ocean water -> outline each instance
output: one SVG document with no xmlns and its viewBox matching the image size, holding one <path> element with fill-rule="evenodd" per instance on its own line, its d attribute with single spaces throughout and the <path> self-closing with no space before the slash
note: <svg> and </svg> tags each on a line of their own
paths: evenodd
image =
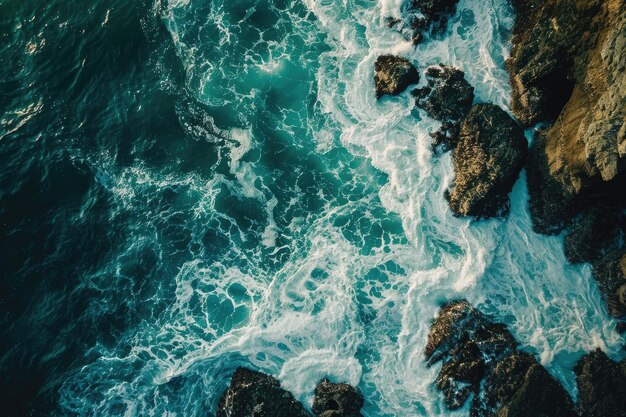
<svg viewBox="0 0 626 417">
<path fill-rule="evenodd" d="M 375 100 L 372 67 L 378 55 L 391 52 L 408 57 L 421 69 L 439 63 L 458 66 L 475 89 L 476 102 L 493 102 L 508 110 L 510 91 L 505 65 L 514 15 L 507 0 L 461 0 L 446 32 L 415 47 L 385 25 L 385 16 L 400 16 L 401 0 L 196 0 L 80 1 L 0 0 L 0 220 L 2 225 L 0 299 L 0 388 L 7 415 L 110 416 L 211 416 L 236 366 L 248 366 L 275 375 L 297 398 L 310 405 L 315 384 L 324 377 L 357 385 L 365 396 L 364 416 L 467 416 L 467 410 L 448 412 L 433 385 L 438 367 L 426 368 L 423 351 L 430 324 L 442 302 L 463 297 L 510 328 L 525 349 L 532 353 L 576 396 L 572 366 L 583 353 L 599 346 L 618 359 L 623 341 L 615 331 L 587 265 L 569 265 L 563 255 L 562 236 L 541 236 L 532 232 L 524 171 L 511 193 L 512 211 L 507 219 L 475 221 L 453 217 L 442 195 L 454 177 L 450 155 L 432 155 L 429 133 L 439 126 L 415 108 L 409 94 Z"/>
</svg>

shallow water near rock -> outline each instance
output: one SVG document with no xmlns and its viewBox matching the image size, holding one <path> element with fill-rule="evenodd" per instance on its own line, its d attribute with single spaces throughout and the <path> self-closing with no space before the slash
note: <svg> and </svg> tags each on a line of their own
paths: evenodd
<svg viewBox="0 0 626 417">
<path fill-rule="evenodd" d="M 409 92 L 375 100 L 373 68 L 378 55 L 393 53 L 410 59 L 421 70 L 438 63 L 460 67 L 475 90 L 475 102 L 492 102 L 507 110 L 511 93 L 505 66 L 513 17 L 508 0 L 460 1 L 445 33 L 416 47 L 385 25 L 386 16 L 400 17 L 400 1 L 191 0 L 151 1 L 27 2 L 0 1 L 2 76 L 0 110 L 0 215 L 2 219 L 1 343 L 2 393 L 14 415 L 212 415 L 237 366 L 253 367 L 275 376 L 296 398 L 311 406 L 315 387 L 324 377 L 358 386 L 365 398 L 364 416 L 467 416 L 467 409 L 449 413 L 434 386 L 438 367 L 427 368 L 423 351 L 431 323 L 442 302 L 462 297 L 495 320 L 507 324 L 523 349 L 533 354 L 575 397 L 573 365 L 585 353 L 598 346 L 618 360 L 623 341 L 615 331 L 588 266 L 568 265 L 561 236 L 544 237 L 533 233 L 524 171 L 510 194 L 511 210 L 507 219 L 474 221 L 453 216 L 443 196 L 453 176 L 450 154 L 433 155 L 429 133 L 441 126 L 416 108 Z"/>
</svg>

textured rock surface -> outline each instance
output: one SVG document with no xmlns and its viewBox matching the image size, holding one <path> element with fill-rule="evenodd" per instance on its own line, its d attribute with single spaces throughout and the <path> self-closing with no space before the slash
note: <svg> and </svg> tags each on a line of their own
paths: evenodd
<svg viewBox="0 0 626 417">
<path fill-rule="evenodd" d="M 315 392 L 315 396 L 312 409 L 315 414 L 321 417 L 361 417 L 360 411 L 364 403 L 362 395 L 353 387 L 347 384 L 336 384 L 324 379 L 317 386 Z"/>
<path fill-rule="evenodd" d="M 455 301 L 443 306 L 430 331 L 425 352 L 429 365 L 442 361 L 442 367 L 437 379 L 437 387 L 445 394 L 445 403 L 450 410 L 462 407 L 473 392 L 474 396 L 470 408 L 471 417 L 504 416 L 510 417 L 517 416 L 574 417 L 573 405 L 567 394 L 563 389 L 531 355 L 518 351 L 516 342 L 505 326 L 492 322 L 465 301 Z"/>
<path fill-rule="evenodd" d="M 408 86 L 419 82 L 419 75 L 416 69 L 411 62 L 404 58 L 392 55 L 383 55 L 378 57 L 375 63 L 375 79 L 376 95 L 378 99 L 383 95 L 387 94 L 392 95 L 396 95 L 405 90 Z"/>
<path fill-rule="evenodd" d="M 580 207 L 626 207 L 626 195 L 622 190 L 626 178 L 626 3 L 622 0 L 516 0 L 512 3 L 518 15 L 510 58 L 507 63 L 511 78 L 512 92 L 512 109 L 517 118 L 528 127 L 539 122 L 547 122 L 551 125 L 540 132 L 529 166 L 529 188 L 531 196 L 531 209 L 536 230 L 543 233 L 557 233 L 578 213 Z"/>
<path fill-rule="evenodd" d="M 497 106 L 490 104 L 478 104 L 473 106 L 462 124 L 458 141 L 452 153 L 456 177 L 453 185 L 447 196 L 450 207 L 458 215 L 482 217 L 490 217 L 506 215 L 510 205 L 508 194 L 525 162 L 527 151 L 527 144 L 521 129 L 509 115 Z"/>
<path fill-rule="evenodd" d="M 310 417 L 301 404 L 295 400 L 292 394 L 282 388 L 276 379 L 268 375 L 239 367 L 233 376 L 230 386 L 219 401 L 216 417 Z"/>
<path fill-rule="evenodd" d="M 463 71 L 450 66 L 441 65 L 429 67 L 426 72 L 427 86 L 419 89 L 415 89 L 412 93 L 416 100 L 416 106 L 425 110 L 430 117 L 443 123 L 440 130 L 432 134 L 435 139 L 435 147 L 442 145 L 444 151 L 452 148 L 456 142 L 460 128 L 460 122 L 468 113 L 471 109 L 474 97 L 474 88 L 465 80 Z"/>
<path fill-rule="evenodd" d="M 611 360 L 605 353 L 599 349 L 584 356 L 578 363 L 575 369 L 578 392 L 578 410 L 581 417 L 626 417 L 626 361 L 619 363 Z"/>
</svg>

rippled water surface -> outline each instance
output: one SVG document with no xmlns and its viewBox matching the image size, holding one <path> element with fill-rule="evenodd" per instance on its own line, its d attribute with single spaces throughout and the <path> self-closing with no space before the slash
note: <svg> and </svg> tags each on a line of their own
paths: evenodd
<svg viewBox="0 0 626 417">
<path fill-rule="evenodd" d="M 428 328 L 441 302 L 462 296 L 511 328 L 516 337 L 574 394 L 572 366 L 582 353 L 600 345 L 615 357 L 621 345 L 586 266 L 568 266 L 562 251 L 562 239 L 532 233 L 524 172 L 511 193 L 512 209 L 508 220 L 473 221 L 453 217 L 442 195 L 453 177 L 450 155 L 433 156 L 429 134 L 438 125 L 415 108 L 409 94 L 375 100 L 372 66 L 378 55 L 390 52 L 408 57 L 421 68 L 442 62 L 462 68 L 475 90 L 477 102 L 493 102 L 507 109 L 510 92 L 505 64 L 513 18 L 508 0 L 461 0 L 446 33 L 415 48 L 384 24 L 385 16 L 400 16 L 400 0 L 138 0 L 76 1 L 0 0 L 0 169 L 1 271 L 0 387 L 10 415 L 211 416 L 236 366 L 246 365 L 271 373 L 300 399 L 310 404 L 315 385 L 324 376 L 358 385 L 366 397 L 365 417 L 467 415 L 467 411 L 447 412 L 433 385 L 437 369 L 425 367 L 423 351 Z"/>
</svg>

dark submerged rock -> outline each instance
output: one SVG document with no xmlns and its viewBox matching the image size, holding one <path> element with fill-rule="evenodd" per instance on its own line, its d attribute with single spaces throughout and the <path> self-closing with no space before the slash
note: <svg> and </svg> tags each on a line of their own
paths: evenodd
<svg viewBox="0 0 626 417">
<path fill-rule="evenodd" d="M 626 417 L 626 362 L 619 363 L 611 360 L 605 353 L 598 349 L 583 357 L 575 367 L 576 379 L 578 390 L 578 410 L 581 417 Z"/>
<path fill-rule="evenodd" d="M 423 40 L 426 35 L 436 35 L 445 31 L 450 16 L 455 12 L 456 6 L 459 0 L 406 0 L 403 4 L 401 8 L 404 18 L 402 23 L 397 23 L 391 26 L 397 28 L 400 32 L 404 34 L 407 40 L 411 40 L 414 44 L 418 44 Z"/>
<path fill-rule="evenodd" d="M 337 384 L 324 379 L 317 386 L 315 392 L 315 396 L 312 409 L 315 414 L 321 417 L 361 417 L 360 411 L 364 403 L 363 397 L 359 391 L 350 385 L 341 383 Z"/>
<path fill-rule="evenodd" d="M 610 249 L 618 246 L 624 237 L 626 229 L 626 219 L 623 213 L 617 213 L 611 210 L 603 210 L 593 209 L 587 211 L 577 218 L 565 238 L 565 253 L 570 263 L 593 262 L 597 260 Z"/>
<path fill-rule="evenodd" d="M 440 65 L 429 67 L 426 72 L 427 86 L 419 89 L 415 89 L 412 93 L 416 100 L 416 106 L 425 110 L 430 117 L 443 122 L 441 129 L 431 135 L 435 138 L 434 148 L 442 145 L 444 151 L 451 149 L 455 144 L 460 128 L 459 124 L 471 109 L 474 97 L 474 88 L 465 80 L 463 71 L 450 66 Z"/>
<path fill-rule="evenodd" d="M 296 401 L 292 394 L 280 387 L 279 382 L 271 376 L 244 368 L 238 368 L 233 376 L 230 386 L 222 396 L 219 402 L 216 417 L 311 417 L 300 403 Z"/>
<path fill-rule="evenodd" d="M 521 129 L 509 115 L 497 106 L 492 104 L 475 104 L 462 123 L 458 142 L 452 152 L 456 176 L 452 188 L 447 195 L 449 205 L 455 214 L 464 216 L 487 217 L 503 216 L 508 214 L 510 204 L 508 195 L 526 159 L 527 151 L 527 143 Z"/>
<path fill-rule="evenodd" d="M 470 417 L 515 416 L 576 417 L 571 401 L 563 389 L 531 355 L 517 350 L 517 343 L 505 326 L 492 322 L 465 301 L 453 301 L 443 306 L 429 333 L 425 352 L 429 365 L 444 361 L 437 380 L 437 387 L 444 392 L 446 406 L 450 409 L 461 408 L 473 392 L 474 395 L 470 409 Z"/>
<path fill-rule="evenodd" d="M 411 62 L 404 58 L 392 55 L 380 55 L 375 63 L 375 77 L 376 97 L 379 98 L 385 94 L 394 95 L 398 95 L 410 85 L 415 84 L 419 82 L 419 75 L 416 69 Z"/>
</svg>

